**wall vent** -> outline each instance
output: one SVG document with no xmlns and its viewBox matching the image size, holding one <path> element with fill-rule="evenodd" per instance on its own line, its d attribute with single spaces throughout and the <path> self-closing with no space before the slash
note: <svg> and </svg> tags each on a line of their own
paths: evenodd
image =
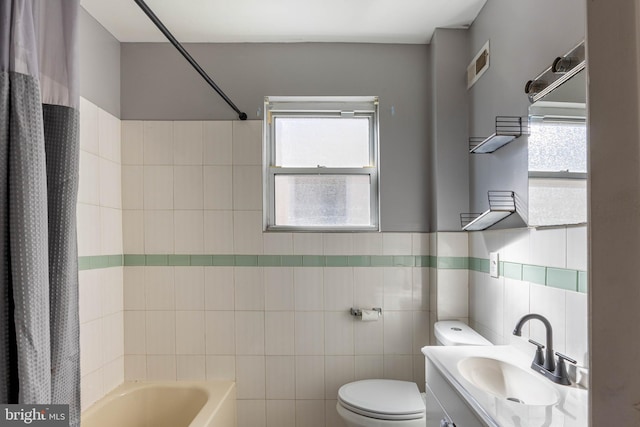
<svg viewBox="0 0 640 427">
<path fill-rule="evenodd" d="M 467 68 L 467 89 L 470 89 L 475 83 L 488 69 L 490 64 L 489 46 L 489 42 L 488 40 L 473 59 Z"/>
</svg>

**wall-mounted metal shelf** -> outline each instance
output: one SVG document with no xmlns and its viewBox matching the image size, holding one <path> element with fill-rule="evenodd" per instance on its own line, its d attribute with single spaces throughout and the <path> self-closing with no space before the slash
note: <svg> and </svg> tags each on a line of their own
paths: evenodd
<svg viewBox="0 0 640 427">
<path fill-rule="evenodd" d="M 464 213 L 460 214 L 461 225 L 463 230 L 468 231 L 475 231 L 484 230 L 490 227 L 514 213 L 516 209 L 515 204 L 515 193 L 512 191 L 488 191 L 489 209 L 483 213 Z"/>
<path fill-rule="evenodd" d="M 517 138 L 528 133 L 528 118 L 524 118 L 517 116 L 497 116 L 495 120 L 495 132 L 488 137 L 469 137 L 469 153 L 484 154 L 493 152 Z"/>
</svg>

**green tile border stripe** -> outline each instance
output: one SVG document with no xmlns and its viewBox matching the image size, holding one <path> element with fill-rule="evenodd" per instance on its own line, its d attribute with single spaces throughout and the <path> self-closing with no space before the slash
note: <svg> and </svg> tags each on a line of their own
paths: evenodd
<svg viewBox="0 0 640 427">
<path fill-rule="evenodd" d="M 546 278 L 546 282 L 547 286 L 553 287 L 566 290 L 574 291 L 578 291 L 578 271 L 574 270 L 563 269 L 555 268 L 547 268 L 546 271 L 547 274 Z"/>
<path fill-rule="evenodd" d="M 88 256 L 84 256 L 78 257 L 78 270 L 80 271 L 97 269 L 101 269 L 124 266 L 124 255 L 120 254 L 115 255 L 108 255 Z"/>
<path fill-rule="evenodd" d="M 428 255 L 270 255 L 252 255 L 224 254 L 214 255 L 200 254 L 196 255 L 184 254 L 118 254 L 114 255 L 82 256 L 78 257 L 78 271 L 127 266 L 235 266 L 258 267 L 416 267 L 429 267 L 441 269 L 453 269 L 489 273 L 489 260 L 484 258 L 470 257 L 439 257 Z M 585 271 L 501 261 L 499 274 L 503 277 L 586 294 L 588 288 L 587 275 Z"/>
<path fill-rule="evenodd" d="M 588 277 L 587 272 L 583 271 L 578 271 L 578 292 L 583 293 L 587 293 L 588 286 L 587 285 L 587 279 Z"/>
<path fill-rule="evenodd" d="M 490 264 L 488 259 L 469 257 L 469 270 L 480 272 L 489 273 L 490 269 Z"/>
<path fill-rule="evenodd" d="M 537 284 L 546 285 L 546 268 L 544 267 L 532 265 L 523 265 L 523 280 Z"/>
<path fill-rule="evenodd" d="M 78 258 L 79 270 L 83 270 L 119 266 L 253 266 L 272 267 L 276 266 L 291 267 L 435 267 L 438 257 L 430 256 L 398 255 L 253 255 L 202 255 L 174 254 L 125 254 L 123 255 L 95 256 L 84 256 Z M 465 258 L 457 257 L 451 257 L 446 261 L 450 268 L 464 268 L 468 263 Z"/>
<path fill-rule="evenodd" d="M 518 280 L 522 280 L 523 275 L 522 273 L 523 269 L 523 265 L 521 264 L 508 262 L 504 262 L 502 266 L 502 272 L 503 276 L 512 279 Z"/>
<path fill-rule="evenodd" d="M 437 269 L 469 269 L 469 257 L 437 257 Z"/>
</svg>

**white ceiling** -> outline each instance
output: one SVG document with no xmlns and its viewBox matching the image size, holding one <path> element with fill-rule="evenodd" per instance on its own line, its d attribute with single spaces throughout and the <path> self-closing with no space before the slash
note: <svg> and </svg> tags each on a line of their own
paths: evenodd
<svg viewBox="0 0 640 427">
<path fill-rule="evenodd" d="M 469 26 L 477 16 L 486 0 L 245 0 L 146 0 L 147 4 L 180 42 L 356 42 L 373 43 L 403 43 L 420 44 L 429 43 L 436 27 L 461 28 Z M 81 5 L 121 42 L 161 42 L 167 40 L 132 0 L 81 0 Z"/>
</svg>

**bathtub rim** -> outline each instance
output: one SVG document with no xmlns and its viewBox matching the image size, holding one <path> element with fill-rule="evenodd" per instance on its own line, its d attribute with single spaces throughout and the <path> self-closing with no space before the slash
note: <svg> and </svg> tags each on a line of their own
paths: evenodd
<svg viewBox="0 0 640 427">
<path fill-rule="evenodd" d="M 236 399 L 235 393 L 236 385 L 234 381 L 223 380 L 179 381 L 156 381 L 136 380 L 134 381 L 126 381 L 109 392 L 82 412 L 81 419 L 89 418 L 93 416 L 111 402 L 126 395 L 138 390 L 161 387 L 165 387 L 199 389 L 205 392 L 207 396 L 207 400 L 197 414 L 192 420 L 189 425 L 195 427 L 206 426 L 216 415 L 227 399 L 231 398 Z"/>
</svg>

